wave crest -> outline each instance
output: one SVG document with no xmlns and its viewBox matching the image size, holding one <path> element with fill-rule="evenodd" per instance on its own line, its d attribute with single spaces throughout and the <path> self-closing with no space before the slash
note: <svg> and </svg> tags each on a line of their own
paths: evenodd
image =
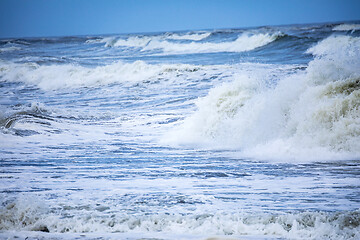
<svg viewBox="0 0 360 240">
<path fill-rule="evenodd" d="M 353 31 L 360 30 L 360 24 L 341 24 L 333 28 L 333 31 Z"/>
<path fill-rule="evenodd" d="M 163 41 L 152 41 L 147 44 L 142 50 L 143 51 L 154 50 L 159 49 L 168 54 L 170 53 L 177 54 L 200 53 L 228 52 L 238 52 L 249 51 L 262 46 L 266 45 L 275 40 L 281 35 L 280 33 L 274 34 L 270 34 L 267 33 L 263 34 L 256 34 L 252 35 L 244 34 L 238 37 L 235 41 L 218 43 L 208 42 L 203 43 L 193 42 L 185 44 L 183 43 L 175 43 Z"/>
<path fill-rule="evenodd" d="M 203 32 L 205 33 L 200 33 L 182 34 L 172 34 L 168 36 L 167 35 L 167 39 L 181 40 L 185 40 L 200 41 L 210 36 L 211 34 L 211 32 Z"/>
<path fill-rule="evenodd" d="M 255 34 L 245 33 L 241 35 L 234 41 L 222 42 L 219 43 L 215 42 L 200 42 L 211 35 L 211 33 L 179 35 L 170 35 L 166 37 L 156 36 L 140 36 L 130 37 L 126 39 L 120 39 L 113 37 L 106 38 L 96 41 L 104 42 L 106 47 L 117 47 L 138 48 L 142 51 L 161 51 L 166 54 L 180 54 L 203 53 L 228 52 L 240 52 L 249 51 L 268 44 L 283 36 L 281 32 L 276 33 L 259 33 Z M 183 42 L 167 41 L 170 40 L 191 40 L 191 42 Z"/>
<path fill-rule="evenodd" d="M 107 85 L 116 83 L 127 84 L 131 84 L 143 82 L 156 81 L 164 78 L 166 74 L 176 74 L 176 72 L 195 72 L 201 68 L 198 66 L 183 64 L 148 64 L 142 61 L 136 61 L 132 63 L 117 62 L 109 65 L 92 68 L 68 64 L 64 65 L 40 65 L 33 63 L 18 64 L 16 63 L 4 63 L 0 65 L 0 81 L 11 82 L 22 82 L 34 85 L 45 90 L 52 90 L 68 88 L 90 87 Z"/>
<path fill-rule="evenodd" d="M 313 159 L 328 158 L 332 159 L 336 154 L 338 158 L 348 158 L 359 157 L 360 151 L 360 39 L 347 36 L 328 37 L 307 51 L 317 56 L 310 62 L 306 70 L 292 74 L 280 79 L 274 88 L 263 87 L 265 79 L 247 76 L 238 78 L 231 83 L 215 88 L 204 98 L 197 103 L 198 111 L 186 120 L 176 134 L 182 137 L 174 141 L 179 143 L 193 142 L 208 143 L 223 147 L 233 147 L 242 149 L 247 155 L 262 158 L 269 156 L 280 158 L 284 157 Z"/>
</svg>

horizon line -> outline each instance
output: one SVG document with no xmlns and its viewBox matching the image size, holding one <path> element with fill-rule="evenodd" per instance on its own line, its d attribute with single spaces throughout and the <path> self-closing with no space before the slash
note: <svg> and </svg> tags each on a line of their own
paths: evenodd
<svg viewBox="0 0 360 240">
<path fill-rule="evenodd" d="M 357 20 L 347 20 L 318 22 L 302 23 L 279 24 L 267 25 L 258 25 L 243 27 L 232 27 L 214 28 L 192 29 L 171 30 L 153 31 L 135 32 L 102 33 L 89 34 L 69 35 L 51 35 L 53 36 L 48 35 L 26 36 L 22 36 L 18 37 L 14 36 L 4 37 L 0 37 L 0 40 L 13 39 L 25 39 L 48 38 L 71 37 L 99 36 L 118 35 L 128 35 L 151 34 L 162 33 L 173 32 L 171 33 L 190 31 L 210 31 L 219 30 L 242 29 L 259 28 L 266 27 L 278 27 L 282 26 L 301 25 L 324 24 L 332 24 L 351 23 L 355 23 L 359 22 L 360 24 L 360 19 L 355 19 Z"/>
</svg>

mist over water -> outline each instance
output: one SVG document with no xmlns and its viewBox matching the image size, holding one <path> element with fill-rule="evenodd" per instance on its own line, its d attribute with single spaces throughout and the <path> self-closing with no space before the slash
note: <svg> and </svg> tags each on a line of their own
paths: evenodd
<svg viewBox="0 0 360 240">
<path fill-rule="evenodd" d="M 243 239 L 360 239 L 360 187 L 360 34 L 358 22 L 347 23 L 279 26 L 242 29 L 173 32 L 146 34 L 18 39 L 0 39 L 0 214 L 0 238 L 69 239 L 205 239 L 213 237 Z"/>
</svg>

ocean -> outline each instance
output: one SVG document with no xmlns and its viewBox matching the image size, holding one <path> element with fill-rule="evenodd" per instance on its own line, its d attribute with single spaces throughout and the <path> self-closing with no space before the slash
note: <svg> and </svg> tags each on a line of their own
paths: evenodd
<svg viewBox="0 0 360 240">
<path fill-rule="evenodd" d="M 12 39 L 0 39 L 0 239 L 197 239 L 360 239 L 360 22 L 333 23 L 192 31 Z"/>
</svg>

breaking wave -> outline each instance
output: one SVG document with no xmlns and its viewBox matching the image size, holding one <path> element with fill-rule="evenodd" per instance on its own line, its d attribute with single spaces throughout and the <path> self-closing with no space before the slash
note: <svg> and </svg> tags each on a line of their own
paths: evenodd
<svg viewBox="0 0 360 240">
<path fill-rule="evenodd" d="M 0 49 L 0 53 L 4 52 L 17 51 L 22 49 L 19 47 L 13 46 L 10 46 L 6 47 L 1 47 Z"/>
<path fill-rule="evenodd" d="M 360 235 L 360 211 L 337 212 L 309 212 L 272 214 L 268 213 L 231 213 L 219 212 L 215 214 L 164 214 L 160 213 L 148 215 L 144 214 L 130 215 L 108 212 L 109 208 L 101 205 L 92 210 L 90 206 L 64 206 L 52 209 L 45 204 L 41 204 L 31 198 L 20 198 L 14 201 L 5 203 L 0 210 L 0 231 L 34 231 L 54 233 L 89 233 L 93 232 L 110 233 L 136 233 L 143 232 L 156 233 L 187 234 L 228 235 L 263 235 L 281 237 L 293 239 L 358 239 Z M 77 210 L 77 214 L 68 214 L 68 210 Z"/>
<path fill-rule="evenodd" d="M 203 33 L 199 33 L 185 34 L 181 35 L 177 34 L 172 34 L 167 37 L 167 39 L 183 40 L 187 40 L 198 41 L 202 40 L 210 36 L 211 34 L 211 32 L 205 32 Z"/>
<path fill-rule="evenodd" d="M 210 33 L 186 35 L 171 35 L 165 38 L 157 36 L 149 37 L 151 36 L 140 36 L 130 37 L 126 39 L 119 39 L 115 37 L 104 38 L 98 41 L 105 43 L 105 47 L 129 47 L 140 48 L 141 51 L 161 51 L 166 54 L 178 54 L 201 53 L 230 52 L 238 52 L 249 51 L 268 44 L 283 36 L 283 34 L 279 32 L 271 34 L 269 33 L 263 33 L 253 34 L 245 33 L 241 35 L 234 41 L 222 42 L 219 43 L 215 42 L 198 42 L 210 36 Z M 171 41 L 167 41 L 167 39 L 188 40 L 193 40 L 190 42 L 182 43 Z"/>
<path fill-rule="evenodd" d="M 117 62 L 109 65 L 92 68 L 68 64 L 60 65 L 39 65 L 35 63 L 26 63 L 22 64 L 14 63 L 4 63 L 0 65 L 0 81 L 9 82 L 23 82 L 27 84 L 31 84 L 45 90 L 51 90 L 69 88 L 87 87 L 107 85 L 116 83 L 131 84 L 142 82 L 157 81 L 164 78 L 165 74 L 175 74 L 187 72 L 195 72 L 201 68 L 198 66 L 183 64 L 148 64 L 142 61 L 136 61 L 132 63 Z"/>
<path fill-rule="evenodd" d="M 360 38 L 348 36 L 330 36 L 307 51 L 316 57 L 308 65 L 307 69 L 279 79 L 275 87 L 269 87 L 264 84 L 266 80 L 247 75 L 238 76 L 233 82 L 224 84 L 211 90 L 207 96 L 197 101 L 198 110 L 183 123 L 169 138 L 177 143 L 186 144 L 190 143 L 207 144 L 218 147 L 241 148 L 245 154 L 264 159 L 271 155 L 274 159 L 283 157 L 288 158 L 313 159 L 346 159 L 360 156 Z"/>
<path fill-rule="evenodd" d="M 7 134 L 11 134 L 22 137 L 45 133 L 58 133 L 61 131 L 52 126 L 57 120 L 58 122 L 57 116 L 53 116 L 53 111 L 48 108 L 43 104 L 36 102 L 32 102 L 31 104 L 25 105 L 16 106 L 16 108 L 11 110 L 7 109 L 1 109 L 0 118 L 0 129 L 2 133 Z"/>
<path fill-rule="evenodd" d="M 181 43 L 176 43 L 161 41 L 151 41 L 142 49 L 143 51 L 159 49 L 166 53 L 184 54 L 191 53 L 202 53 L 225 52 L 238 52 L 249 51 L 262 46 L 266 45 L 275 40 L 281 35 L 279 34 L 267 34 L 259 34 L 251 35 L 245 34 L 238 37 L 235 41 L 218 43 L 208 42 L 203 43 L 193 42 L 185 44 Z"/>
<path fill-rule="evenodd" d="M 194 33 L 182 34 L 168 33 L 163 35 L 153 36 L 134 36 L 126 38 L 110 37 L 91 39 L 90 39 L 85 42 L 90 44 L 95 43 L 105 43 L 105 47 L 118 47 L 122 46 L 129 47 L 145 47 L 150 41 L 155 40 L 160 40 L 164 41 L 168 39 L 175 40 L 183 40 L 200 41 L 210 36 L 212 32 L 206 32 L 202 33 Z"/>
<path fill-rule="evenodd" d="M 149 42 L 153 40 L 153 38 L 152 37 L 144 36 L 136 36 L 134 37 L 130 37 L 127 39 L 122 39 L 112 38 L 104 39 L 105 45 L 105 47 L 124 47 L 122 46 L 129 47 L 133 47 L 142 48 L 146 46 Z"/>
<path fill-rule="evenodd" d="M 3 112 L 0 116 L 0 127 L 8 129 L 12 127 L 15 123 L 16 122 L 23 119 L 29 119 L 33 118 L 38 119 L 51 120 L 51 116 L 47 115 L 48 110 L 46 109 L 45 109 L 44 105 L 37 103 L 33 102 L 29 107 L 25 107 L 22 109 L 10 114 L 4 114 Z"/>
<path fill-rule="evenodd" d="M 333 28 L 333 31 L 353 31 L 360 30 L 360 24 L 342 24 L 340 25 L 339 25 Z"/>
</svg>

